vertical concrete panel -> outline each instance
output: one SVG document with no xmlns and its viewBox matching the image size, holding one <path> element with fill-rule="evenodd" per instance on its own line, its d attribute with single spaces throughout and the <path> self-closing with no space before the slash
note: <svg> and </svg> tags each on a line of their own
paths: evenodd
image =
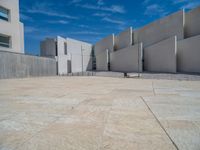
<svg viewBox="0 0 200 150">
<path fill-rule="evenodd" d="M 142 28 L 134 31 L 134 41 L 137 43 L 142 42 L 144 48 L 161 41 L 176 35 L 178 40 L 182 40 L 184 37 L 184 11 L 179 11 L 169 16 L 165 17 L 150 24 L 145 26 Z"/>
<path fill-rule="evenodd" d="M 155 72 L 176 73 L 177 67 L 176 69 L 177 53 L 177 40 L 176 36 L 168 39 L 155 44 L 144 49 L 144 68 L 146 71 Z"/>
<path fill-rule="evenodd" d="M 56 54 L 56 43 L 55 39 L 48 38 L 43 41 L 41 41 L 40 46 L 40 54 L 41 56 L 55 58 Z"/>
<path fill-rule="evenodd" d="M 177 50 L 178 56 L 178 71 L 181 72 L 196 73 L 200 73 L 200 35 L 183 40 L 179 41 L 178 42 L 178 52 Z"/>
<path fill-rule="evenodd" d="M 127 29 L 119 34 L 120 35 L 115 36 L 115 50 L 123 49 L 124 48 L 129 47 L 133 44 L 133 40 L 132 37 L 133 39 L 132 34 L 132 27 L 131 27 Z"/>
<path fill-rule="evenodd" d="M 68 72 L 68 68 L 67 70 L 68 63 L 67 65 L 68 61 L 68 56 L 64 55 L 60 56 L 58 56 L 58 71 L 59 75 L 66 75 Z"/>
<path fill-rule="evenodd" d="M 190 11 L 185 14 L 185 38 L 188 38 L 193 36 L 200 35 L 200 6 Z"/>
<path fill-rule="evenodd" d="M 107 59 L 108 56 L 106 51 L 113 52 L 114 50 L 114 34 L 111 35 L 103 39 L 95 44 L 95 48 L 96 64 L 96 69 L 99 71 L 107 71 L 108 69 L 107 62 L 108 64 Z"/>
<path fill-rule="evenodd" d="M 128 48 L 121 49 L 117 51 L 110 54 L 111 66 L 111 71 L 126 72 L 126 73 L 137 72 L 142 72 L 142 44 L 135 44 L 137 45 L 126 47 Z"/>
</svg>

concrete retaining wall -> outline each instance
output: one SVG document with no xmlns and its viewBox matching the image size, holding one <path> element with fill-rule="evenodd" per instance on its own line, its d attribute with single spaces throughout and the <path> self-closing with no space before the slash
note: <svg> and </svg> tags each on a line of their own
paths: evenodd
<svg viewBox="0 0 200 150">
<path fill-rule="evenodd" d="M 25 55 L 21 54 L 6 52 L 0 51 L 0 79 L 15 78 L 31 77 L 44 76 L 53 76 L 57 75 L 57 69 L 56 60 L 54 59 L 41 57 Z"/>
<path fill-rule="evenodd" d="M 184 40 L 178 41 L 178 52 L 177 50 L 178 56 L 178 70 L 179 72 L 196 73 L 200 73 L 200 35 L 193 37 Z"/>
<path fill-rule="evenodd" d="M 182 40 L 184 37 L 184 27 L 183 29 L 184 21 L 184 14 L 183 10 L 178 12 L 164 18 L 154 22 L 142 28 L 135 31 L 134 32 L 134 42 L 138 43 L 141 42 L 143 43 L 143 47 L 146 47 L 151 46 L 151 45 L 166 39 L 176 35 L 178 40 Z"/>
<path fill-rule="evenodd" d="M 106 51 L 99 53 L 101 54 L 96 55 L 96 70 L 99 71 L 108 71 L 108 59 L 109 55 L 108 57 L 108 52 L 106 49 Z"/>
<path fill-rule="evenodd" d="M 111 52 L 115 51 L 114 50 L 114 34 L 111 35 L 103 39 L 95 44 L 95 48 L 96 64 L 96 70 L 99 71 L 107 71 L 108 69 L 108 51 Z"/>
<path fill-rule="evenodd" d="M 117 51 L 110 54 L 111 66 L 111 70 L 114 71 L 130 73 L 131 72 L 142 72 L 142 44 L 136 44 L 138 45 L 130 46 L 128 47 Z"/>
<path fill-rule="evenodd" d="M 115 50 L 119 50 L 130 46 L 133 44 L 133 40 L 132 37 L 133 39 L 132 34 L 132 27 L 131 27 L 127 29 L 119 34 L 120 35 L 115 36 Z"/>
<path fill-rule="evenodd" d="M 188 38 L 193 36 L 200 35 L 200 7 L 198 7 L 194 9 L 189 12 L 188 11 L 185 15 L 185 38 Z"/>
<path fill-rule="evenodd" d="M 157 72 L 172 73 L 176 73 L 177 67 L 176 63 L 177 59 L 176 52 L 177 54 L 177 40 L 176 36 L 163 41 L 148 47 L 144 49 L 144 70 L 146 71 Z"/>
</svg>

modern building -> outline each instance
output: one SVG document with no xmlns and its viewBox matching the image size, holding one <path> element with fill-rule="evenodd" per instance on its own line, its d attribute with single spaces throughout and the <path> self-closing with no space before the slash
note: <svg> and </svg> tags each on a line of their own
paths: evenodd
<svg viewBox="0 0 200 150">
<path fill-rule="evenodd" d="M 41 56 L 53 58 L 56 58 L 58 66 L 58 74 L 61 75 L 65 75 L 69 73 L 75 73 L 80 72 L 91 71 L 92 69 L 93 64 L 92 61 L 92 44 L 87 43 L 69 38 L 63 38 L 59 36 L 56 38 L 47 38 L 43 41 L 41 42 L 40 46 L 41 52 Z"/>
<path fill-rule="evenodd" d="M 0 51 L 7 51 L 11 52 L 24 53 L 24 28 L 23 23 L 20 22 L 19 11 L 19 0 L 0 0 Z"/>
<path fill-rule="evenodd" d="M 114 71 L 130 73 L 131 72 L 141 72 L 143 71 L 148 72 L 171 73 L 181 72 L 192 73 L 200 73 L 200 10 L 200 6 L 188 12 L 182 10 L 170 15 L 155 21 L 141 28 L 135 30 L 131 28 L 129 28 L 116 36 L 113 34 L 101 40 L 94 45 L 96 61 L 96 66 L 98 71 Z"/>
</svg>

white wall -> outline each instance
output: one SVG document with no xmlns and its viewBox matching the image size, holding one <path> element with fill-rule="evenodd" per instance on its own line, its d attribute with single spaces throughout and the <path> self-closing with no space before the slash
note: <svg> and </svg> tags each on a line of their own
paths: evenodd
<svg viewBox="0 0 200 150">
<path fill-rule="evenodd" d="M 168 39 L 155 44 L 148 47 L 144 48 L 144 70 L 152 72 L 157 72 L 172 73 L 176 73 L 177 69 L 176 60 L 177 62 L 177 38 L 176 36 Z"/>
<path fill-rule="evenodd" d="M 181 72 L 196 73 L 200 73 L 200 35 L 179 41 L 178 42 L 178 62 L 178 71 Z"/>
<path fill-rule="evenodd" d="M 8 22 L 0 19 L 0 34 L 7 35 L 7 36 L 11 36 L 11 48 L 8 48 L 0 47 L 0 50 L 14 52 L 20 53 L 24 53 L 24 38 L 23 25 L 20 21 L 19 23 L 19 0 L 0 0 L 0 6 L 1 6 L 9 10 L 10 10 L 10 19 Z"/>
<path fill-rule="evenodd" d="M 88 71 L 92 70 L 92 55 L 91 57 L 92 51 L 92 44 L 91 44 L 84 42 L 76 40 L 69 38 L 67 38 L 67 51 L 69 56 L 70 54 L 71 58 L 72 71 L 73 73 L 76 72 Z"/>
<path fill-rule="evenodd" d="M 142 72 L 142 44 L 135 44 L 137 45 L 127 47 L 111 53 L 110 55 L 111 65 L 111 71 L 124 72 L 128 73 L 135 72 Z"/>
<path fill-rule="evenodd" d="M 144 47 L 147 47 L 151 45 L 166 39 L 176 35 L 178 40 L 182 40 L 184 37 L 184 11 L 179 11 L 169 16 L 165 17 L 150 24 L 145 26 L 144 27 L 134 31 L 134 42 L 138 43 L 141 42 L 142 42 Z"/>
</svg>

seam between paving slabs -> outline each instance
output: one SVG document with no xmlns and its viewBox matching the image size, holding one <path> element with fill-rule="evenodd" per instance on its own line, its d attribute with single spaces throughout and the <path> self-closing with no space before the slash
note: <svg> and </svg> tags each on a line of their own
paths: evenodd
<svg viewBox="0 0 200 150">
<path fill-rule="evenodd" d="M 47 125 L 45 126 L 40 130 L 34 134 L 29 138 L 25 141 L 14 148 L 13 150 L 17 150 L 20 149 L 21 145 L 22 146 L 36 136 L 45 130 L 49 127 L 54 123 L 67 114 L 65 113 L 63 113 L 63 114 L 55 118 L 55 120 L 54 120 Z M 88 100 L 89 99 L 86 99 L 82 101 L 77 104 L 78 105 L 72 106 L 71 111 L 72 109 L 72 111 L 80 105 L 84 103 L 84 102 Z"/>
<path fill-rule="evenodd" d="M 179 150 L 178 146 L 176 144 L 167 132 L 161 123 L 151 109 L 146 102 L 142 96 L 140 96 L 142 100 L 145 104 L 156 120 L 167 136 L 177 150 Z"/>
</svg>

